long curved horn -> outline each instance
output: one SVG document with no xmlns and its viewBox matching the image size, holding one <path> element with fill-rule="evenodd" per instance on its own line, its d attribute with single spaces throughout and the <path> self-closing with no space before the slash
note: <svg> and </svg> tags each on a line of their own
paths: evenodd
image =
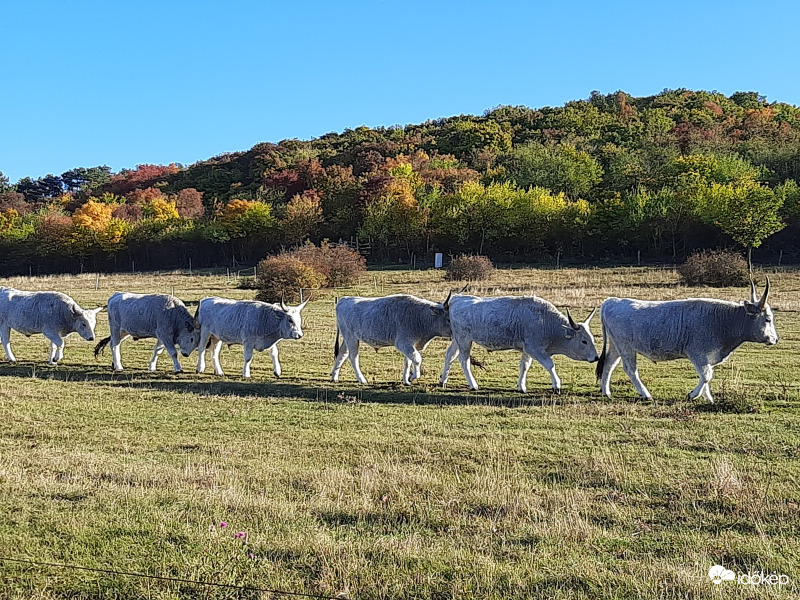
<svg viewBox="0 0 800 600">
<path fill-rule="evenodd" d="M 755 285 L 753 280 L 751 278 L 750 285 L 750 302 L 754 304 L 757 302 L 757 294 Z"/>
<path fill-rule="evenodd" d="M 466 284 L 458 293 L 458 294 L 462 294 L 466 292 L 469 287 L 469 284 Z"/>
<path fill-rule="evenodd" d="M 574 330 L 578 330 L 580 328 L 575 322 L 570 313 L 569 308 L 567 308 L 566 311 L 569 324 Z"/>
<path fill-rule="evenodd" d="M 449 302 L 451 298 L 452 294 L 452 288 L 443 304 L 443 308 L 446 310 L 450 309 L 449 308 Z"/>
<path fill-rule="evenodd" d="M 588 329 L 588 327 L 592 318 L 593 318 L 597 310 L 597 306 L 596 308 L 595 306 L 592 312 L 589 316 L 584 322 L 584 325 L 586 325 Z"/>
<path fill-rule="evenodd" d="M 286 304 L 285 304 L 283 292 L 281 295 L 280 306 L 283 311 L 286 312 L 289 310 Z"/>
<path fill-rule="evenodd" d="M 770 281 L 767 275 L 766 280 L 765 288 L 761 298 L 758 302 L 758 308 L 763 309 L 766 304 L 770 288 Z"/>
<path fill-rule="evenodd" d="M 298 310 L 300 310 L 301 311 L 307 304 L 311 299 L 313 295 L 313 293 L 310 293 L 307 299 L 298 306 Z"/>
</svg>

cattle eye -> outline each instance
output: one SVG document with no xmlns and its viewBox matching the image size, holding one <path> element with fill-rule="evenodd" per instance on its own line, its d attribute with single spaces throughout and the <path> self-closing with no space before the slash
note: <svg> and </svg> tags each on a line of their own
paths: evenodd
<svg viewBox="0 0 800 600">
<path fill-rule="evenodd" d="M 589 343 L 585 340 L 582 340 L 582 344 L 586 345 Z"/>
</svg>

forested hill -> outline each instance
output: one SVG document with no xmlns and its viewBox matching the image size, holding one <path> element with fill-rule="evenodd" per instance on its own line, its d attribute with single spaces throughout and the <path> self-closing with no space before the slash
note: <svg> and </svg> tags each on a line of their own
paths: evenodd
<svg viewBox="0 0 800 600">
<path fill-rule="evenodd" d="M 634 98 L 624 93 L 599 94 L 555 108 L 497 107 L 480 116 L 463 115 L 402 127 L 358 128 L 313 139 L 259 144 L 247 151 L 222 155 L 191 165 L 143 165 L 114 174 L 106 167 L 76 168 L 58 176 L 21 180 L 13 185 L 0 175 L 0 269 L 10 272 L 32 263 L 38 270 L 73 269 L 89 260 L 91 268 L 184 267 L 191 256 L 198 265 L 252 262 L 277 249 L 311 240 L 360 238 L 371 243 L 371 260 L 426 255 L 434 251 L 484 253 L 501 260 L 546 260 L 558 253 L 574 260 L 616 259 L 641 253 L 647 259 L 681 261 L 693 248 L 726 245 L 758 248 L 765 239 L 768 249 L 799 259 L 796 240 L 800 218 L 800 108 L 743 91 L 728 97 L 715 92 L 668 90 L 652 97 Z"/>
</svg>

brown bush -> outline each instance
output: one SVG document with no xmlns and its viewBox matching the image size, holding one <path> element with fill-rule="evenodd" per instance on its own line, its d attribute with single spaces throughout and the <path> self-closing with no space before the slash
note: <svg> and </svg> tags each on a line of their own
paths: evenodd
<svg viewBox="0 0 800 600">
<path fill-rule="evenodd" d="M 485 256 L 473 256 L 463 255 L 452 260 L 447 269 L 445 279 L 449 281 L 472 281 L 485 280 L 490 277 L 494 267 L 489 258 Z"/>
<path fill-rule="evenodd" d="M 285 253 L 280 255 L 269 257 L 259 262 L 257 268 L 256 282 L 257 292 L 256 299 L 265 302 L 278 302 L 283 298 L 286 302 L 297 303 L 300 299 L 300 288 L 319 288 L 324 282 L 324 278 L 311 267 L 305 264 L 297 258 Z"/>
<path fill-rule="evenodd" d="M 331 246 L 327 241 L 323 241 L 319 247 L 309 243 L 299 247 L 289 254 L 312 268 L 320 275 L 324 277 L 326 287 L 341 287 L 350 285 L 356 282 L 360 276 L 366 272 L 366 262 L 364 257 L 354 250 L 345 246 Z"/>
<path fill-rule="evenodd" d="M 740 286 L 749 284 L 747 261 L 738 253 L 727 250 L 703 250 L 692 254 L 687 259 L 678 269 L 684 283 L 691 286 L 697 285 L 716 286 Z"/>
</svg>

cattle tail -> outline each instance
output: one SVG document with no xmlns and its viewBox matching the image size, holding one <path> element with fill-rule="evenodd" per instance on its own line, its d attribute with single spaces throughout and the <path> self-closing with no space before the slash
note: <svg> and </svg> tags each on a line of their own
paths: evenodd
<svg viewBox="0 0 800 600">
<path fill-rule="evenodd" d="M 601 323 L 601 329 L 603 337 L 603 346 L 602 351 L 599 357 L 595 372 L 597 380 L 601 380 L 602 376 L 605 362 L 607 354 L 607 341 L 608 337 L 604 323 Z"/>
<path fill-rule="evenodd" d="M 340 346 L 339 340 L 340 332 L 340 331 L 337 325 L 337 329 L 336 336 L 334 350 L 334 357 L 338 357 Z"/>
<path fill-rule="evenodd" d="M 95 346 L 94 353 L 95 359 L 103 352 L 105 348 L 109 343 L 111 339 L 111 336 L 107 336 L 109 337 L 104 338 Z"/>
</svg>

